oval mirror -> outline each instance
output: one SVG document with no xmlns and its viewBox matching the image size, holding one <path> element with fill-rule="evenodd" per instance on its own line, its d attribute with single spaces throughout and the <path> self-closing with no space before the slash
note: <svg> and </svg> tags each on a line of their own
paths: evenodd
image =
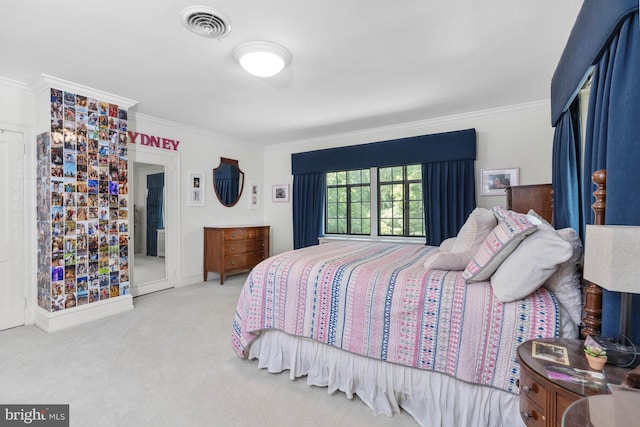
<svg viewBox="0 0 640 427">
<path fill-rule="evenodd" d="M 244 174 L 240 169 L 237 160 L 221 157 L 219 166 L 213 170 L 213 174 L 214 190 L 219 201 L 225 206 L 230 207 L 235 205 L 239 200 L 243 190 L 244 180 Z"/>
</svg>

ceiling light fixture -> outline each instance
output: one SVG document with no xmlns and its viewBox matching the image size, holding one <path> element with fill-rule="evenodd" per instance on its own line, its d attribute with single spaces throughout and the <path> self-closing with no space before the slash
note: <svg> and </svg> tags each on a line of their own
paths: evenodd
<svg viewBox="0 0 640 427">
<path fill-rule="evenodd" d="M 275 43 L 263 41 L 250 41 L 238 45 L 233 51 L 233 56 L 247 72 L 258 77 L 270 77 L 280 72 L 286 66 L 291 62 L 291 54 L 283 47 Z"/>
</svg>

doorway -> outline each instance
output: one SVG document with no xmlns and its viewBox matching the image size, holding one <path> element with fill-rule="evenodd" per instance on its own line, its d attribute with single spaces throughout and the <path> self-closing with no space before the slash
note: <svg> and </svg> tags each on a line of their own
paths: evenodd
<svg viewBox="0 0 640 427">
<path fill-rule="evenodd" d="M 0 128 L 0 201 L 0 266 L 0 330 L 25 325 L 25 239 L 24 181 L 25 177 L 24 158 L 24 134 L 6 130 Z"/>
<path fill-rule="evenodd" d="M 176 207 L 177 153 L 133 145 L 129 147 L 130 168 L 129 172 L 130 186 L 130 201 L 134 208 L 133 218 L 130 217 L 130 234 L 133 241 L 131 292 L 134 297 L 169 288 L 175 287 L 178 275 L 178 246 L 179 226 Z"/>
</svg>

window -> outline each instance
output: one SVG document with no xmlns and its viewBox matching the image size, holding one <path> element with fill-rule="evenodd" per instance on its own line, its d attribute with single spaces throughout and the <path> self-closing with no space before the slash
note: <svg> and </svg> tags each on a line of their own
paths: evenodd
<svg viewBox="0 0 640 427">
<path fill-rule="evenodd" d="M 381 168 L 378 169 L 378 205 L 379 236 L 399 236 L 410 237 L 425 236 L 424 221 L 424 213 L 422 199 L 422 178 L 421 165 L 411 165 Z"/>
<path fill-rule="evenodd" d="M 348 171 L 330 172 L 326 173 L 326 192 L 325 232 L 329 234 L 346 234 L 369 235 L 371 231 L 371 200 L 370 169 L 365 169 Z"/>
<path fill-rule="evenodd" d="M 330 234 L 370 235 L 375 234 L 382 236 L 411 237 L 425 237 L 425 232 L 422 196 L 421 165 L 402 166 L 331 172 L 326 173 L 325 233 Z M 377 188 L 372 201 L 371 187 Z M 372 231 L 371 216 L 375 219 Z"/>
</svg>

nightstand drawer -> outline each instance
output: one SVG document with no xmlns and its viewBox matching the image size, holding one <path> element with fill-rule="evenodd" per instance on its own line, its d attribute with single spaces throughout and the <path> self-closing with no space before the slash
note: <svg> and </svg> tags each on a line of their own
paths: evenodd
<svg viewBox="0 0 640 427">
<path fill-rule="evenodd" d="M 541 408 L 544 408 L 546 405 L 545 398 L 546 400 L 546 392 L 544 387 L 543 387 L 530 376 L 526 370 L 521 370 L 520 377 L 520 395 L 525 397 L 536 404 Z"/>
<path fill-rule="evenodd" d="M 533 427 L 542 426 L 546 426 L 546 420 L 544 412 L 540 408 L 535 405 L 525 396 L 521 395 L 520 398 L 520 416 L 527 426 Z"/>
</svg>

